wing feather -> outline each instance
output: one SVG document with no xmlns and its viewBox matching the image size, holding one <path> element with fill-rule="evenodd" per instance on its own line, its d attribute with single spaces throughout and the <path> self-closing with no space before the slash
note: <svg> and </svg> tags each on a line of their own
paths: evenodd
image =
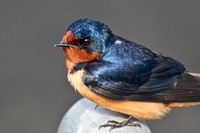
<svg viewBox="0 0 200 133">
<path fill-rule="evenodd" d="M 82 78 L 85 85 L 92 91 L 109 99 L 122 100 L 152 101 L 155 102 L 184 102 L 191 101 L 193 102 L 200 101 L 200 80 L 195 78 L 191 74 L 184 72 L 185 70 L 184 66 L 179 62 L 169 57 L 165 56 L 161 54 L 157 54 L 142 46 L 134 43 L 130 43 L 126 43 L 112 46 L 108 52 L 100 59 L 96 61 L 91 62 L 84 66 L 85 73 Z"/>
</svg>

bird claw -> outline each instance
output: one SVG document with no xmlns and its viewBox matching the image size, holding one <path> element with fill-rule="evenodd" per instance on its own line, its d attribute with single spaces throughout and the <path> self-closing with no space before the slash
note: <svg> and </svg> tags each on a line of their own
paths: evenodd
<svg viewBox="0 0 200 133">
<path fill-rule="evenodd" d="M 118 128 L 120 128 L 126 126 L 140 127 L 141 129 L 141 126 L 138 122 L 134 121 L 134 118 L 132 116 L 127 119 L 121 122 L 120 122 L 113 120 L 109 120 L 107 123 L 100 126 L 99 129 L 103 127 L 110 127 L 109 132 L 111 132 L 111 130 Z"/>
<path fill-rule="evenodd" d="M 94 109 L 96 110 L 99 106 L 100 105 L 96 105 Z"/>
<path fill-rule="evenodd" d="M 109 123 L 112 124 L 110 123 L 115 124 L 119 124 L 119 122 L 114 120 L 110 120 L 106 123 L 109 124 Z"/>
</svg>

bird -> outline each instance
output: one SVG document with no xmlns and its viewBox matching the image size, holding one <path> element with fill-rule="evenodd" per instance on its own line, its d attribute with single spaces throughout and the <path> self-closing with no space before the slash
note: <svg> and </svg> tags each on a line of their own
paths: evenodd
<svg viewBox="0 0 200 133">
<path fill-rule="evenodd" d="M 117 122 L 112 120 L 100 127 L 119 128 L 130 124 L 132 118 L 147 120 L 156 120 L 160 119 L 170 112 L 171 109 L 177 107 L 187 107 L 196 105 L 200 105 L 200 74 L 187 71 L 182 63 L 170 57 L 158 52 L 149 49 L 144 46 L 114 34 L 110 28 L 106 25 L 104 23 L 86 18 L 82 18 L 77 20 L 71 24 L 64 34 L 60 43 L 53 45 L 56 47 L 62 47 L 66 57 L 67 79 L 74 88 L 77 91 L 84 97 L 99 105 L 111 110 L 130 116 L 128 119 L 122 122 Z M 132 126 L 137 126 L 137 123 L 133 123 Z"/>
</svg>

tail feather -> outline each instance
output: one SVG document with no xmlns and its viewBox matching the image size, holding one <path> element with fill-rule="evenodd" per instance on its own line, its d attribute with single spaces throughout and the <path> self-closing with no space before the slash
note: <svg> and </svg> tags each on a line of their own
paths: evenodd
<svg viewBox="0 0 200 133">
<path fill-rule="evenodd" d="M 177 84 L 176 89 L 172 89 L 175 91 L 177 91 L 176 98 L 179 99 L 184 102 L 184 101 L 187 102 L 200 102 L 200 74 L 196 73 L 184 72 L 186 73 L 184 73 L 177 78 Z"/>
<path fill-rule="evenodd" d="M 175 78 L 177 78 L 177 80 L 175 86 L 172 88 L 167 89 L 164 91 L 163 91 L 156 93 L 151 93 L 133 94 L 130 96 L 126 96 L 127 99 L 130 100 L 144 101 L 151 102 L 162 102 L 169 105 L 171 107 L 183 107 L 195 105 L 199 105 L 200 103 L 200 74 L 187 72 L 185 72 Z"/>
<path fill-rule="evenodd" d="M 168 107 L 187 107 L 191 106 L 200 105 L 200 74 L 196 73 L 185 72 L 182 76 L 178 81 L 177 88 L 179 88 L 187 92 L 184 97 L 185 101 L 188 101 L 186 102 L 173 102 L 168 104 Z M 189 90 L 187 91 L 184 90 Z M 195 102 L 190 102 L 193 101 Z"/>
</svg>

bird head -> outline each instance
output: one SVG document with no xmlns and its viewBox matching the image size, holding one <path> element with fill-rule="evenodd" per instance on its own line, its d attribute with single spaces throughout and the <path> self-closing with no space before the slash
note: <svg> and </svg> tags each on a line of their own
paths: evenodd
<svg viewBox="0 0 200 133">
<path fill-rule="evenodd" d="M 75 64 L 86 62 L 100 58 L 105 52 L 109 46 L 113 44 L 112 41 L 114 37 L 114 36 L 111 30 L 105 24 L 85 18 L 78 20 L 71 24 L 63 36 L 62 40 L 60 44 L 56 44 L 53 46 L 59 47 L 63 47 L 67 60 Z"/>
</svg>

